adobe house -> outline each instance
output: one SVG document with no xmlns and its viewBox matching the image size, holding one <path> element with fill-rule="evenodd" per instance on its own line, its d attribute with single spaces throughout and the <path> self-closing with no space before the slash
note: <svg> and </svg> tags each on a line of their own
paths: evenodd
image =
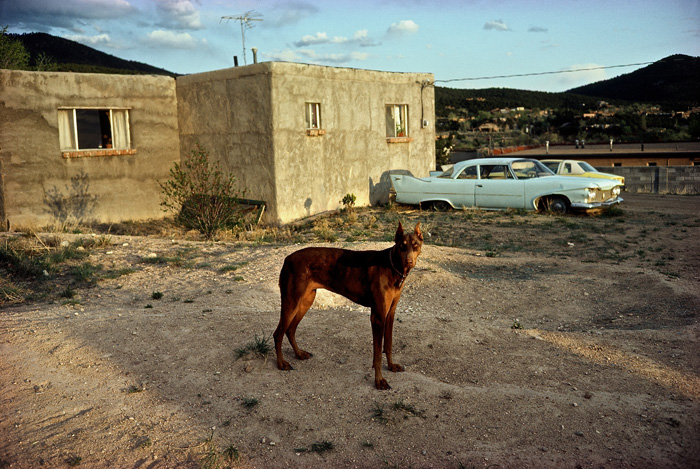
<svg viewBox="0 0 700 469">
<path fill-rule="evenodd" d="M 183 155 L 194 149 L 197 142 L 207 149 L 211 157 L 221 162 L 247 191 L 247 197 L 267 201 L 267 222 L 284 223 L 317 213 L 342 207 L 340 202 L 347 193 L 356 195 L 358 206 L 388 202 L 391 171 L 407 171 L 417 175 L 426 175 L 435 166 L 434 91 L 432 74 L 395 73 L 277 62 L 266 62 L 247 66 L 177 77 L 177 95 L 181 150 Z"/>
<path fill-rule="evenodd" d="M 118 222 L 162 217 L 159 182 L 168 178 L 170 169 L 180 156 L 175 85 L 174 78 L 158 76 L 141 76 L 0 70 L 0 228 L 37 227 L 82 221 Z"/>
<path fill-rule="evenodd" d="M 266 222 L 283 223 L 342 206 L 340 200 L 348 193 L 356 194 L 358 206 L 387 202 L 390 186 L 388 175 L 391 171 L 407 171 L 422 176 L 434 167 L 434 94 L 432 74 L 394 73 L 270 62 L 180 77 L 111 75 L 0 70 L 0 228 L 23 226 L 37 227 L 79 221 L 115 222 L 165 217 L 160 207 L 161 193 L 159 183 L 167 179 L 173 164 L 192 151 L 198 143 L 208 150 L 211 158 L 233 173 L 248 197 L 267 202 Z"/>
</svg>

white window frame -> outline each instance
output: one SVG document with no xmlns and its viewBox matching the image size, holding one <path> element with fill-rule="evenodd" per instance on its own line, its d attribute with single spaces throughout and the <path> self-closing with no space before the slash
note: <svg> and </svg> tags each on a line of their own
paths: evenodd
<svg viewBox="0 0 700 469">
<path fill-rule="evenodd" d="M 408 104 L 387 104 L 385 108 L 386 120 L 386 138 L 409 138 L 409 133 L 408 121 L 409 113 Z"/>
<path fill-rule="evenodd" d="M 321 104 L 314 102 L 307 102 L 305 108 L 305 121 L 307 130 L 317 130 L 322 129 L 321 112 Z"/>
<path fill-rule="evenodd" d="M 84 110 L 109 111 L 110 131 L 110 135 L 112 142 L 112 149 L 121 150 L 126 150 L 131 149 L 130 124 L 130 108 L 111 107 L 59 107 L 58 110 L 59 115 L 58 119 L 59 139 L 62 152 L 63 151 L 98 150 L 105 149 L 98 146 L 94 147 L 80 148 L 78 135 L 77 110 Z M 116 123 L 115 118 L 120 118 L 121 126 Z M 123 120 L 119 117 L 123 115 Z"/>
</svg>

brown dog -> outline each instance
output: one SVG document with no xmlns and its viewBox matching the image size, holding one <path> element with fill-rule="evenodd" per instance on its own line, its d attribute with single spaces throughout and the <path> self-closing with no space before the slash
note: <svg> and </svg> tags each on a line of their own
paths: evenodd
<svg viewBox="0 0 700 469">
<path fill-rule="evenodd" d="M 297 326 L 314 301 L 318 287 L 326 289 L 341 295 L 360 305 L 371 308 L 371 321 L 373 336 L 373 367 L 375 371 L 375 384 L 377 389 L 391 389 L 381 372 L 383 342 L 389 370 L 396 372 L 403 371 L 404 367 L 392 361 L 392 332 L 395 312 L 406 276 L 415 265 L 423 243 L 419 222 L 412 233 L 405 234 L 400 222 L 395 235 L 395 245 L 383 251 L 356 251 L 334 248 L 313 247 L 300 250 L 288 256 L 285 260 L 280 274 L 281 306 L 281 318 L 274 335 L 278 369 L 291 370 L 291 365 L 282 358 L 282 340 L 286 334 L 297 358 L 301 360 L 308 359 L 312 354 L 299 348 L 294 337 Z"/>
</svg>

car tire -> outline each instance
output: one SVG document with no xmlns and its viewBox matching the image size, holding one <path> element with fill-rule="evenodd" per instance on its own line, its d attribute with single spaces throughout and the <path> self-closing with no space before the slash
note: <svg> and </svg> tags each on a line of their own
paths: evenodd
<svg viewBox="0 0 700 469">
<path fill-rule="evenodd" d="M 450 204 L 444 201 L 435 201 L 431 203 L 431 207 L 433 211 L 442 212 L 448 211 L 452 208 Z"/>
<path fill-rule="evenodd" d="M 546 204 L 550 212 L 557 214 L 563 214 L 567 213 L 569 209 L 569 205 L 567 200 L 563 197 L 555 196 L 548 199 Z"/>
</svg>

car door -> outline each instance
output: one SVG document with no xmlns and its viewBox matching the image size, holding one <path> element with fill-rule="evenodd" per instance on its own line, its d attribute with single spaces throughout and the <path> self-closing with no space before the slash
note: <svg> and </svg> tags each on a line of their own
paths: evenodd
<svg viewBox="0 0 700 469">
<path fill-rule="evenodd" d="M 475 204 L 475 185 L 478 181 L 477 166 L 467 166 L 460 172 L 453 177 L 450 182 L 449 197 L 452 204 L 455 208 L 466 207 L 473 207 Z"/>
<path fill-rule="evenodd" d="M 476 182 L 475 187 L 475 206 L 483 208 L 525 208 L 524 191 L 524 181 L 515 179 L 508 165 L 482 164 L 479 168 L 479 178 Z"/>
</svg>

